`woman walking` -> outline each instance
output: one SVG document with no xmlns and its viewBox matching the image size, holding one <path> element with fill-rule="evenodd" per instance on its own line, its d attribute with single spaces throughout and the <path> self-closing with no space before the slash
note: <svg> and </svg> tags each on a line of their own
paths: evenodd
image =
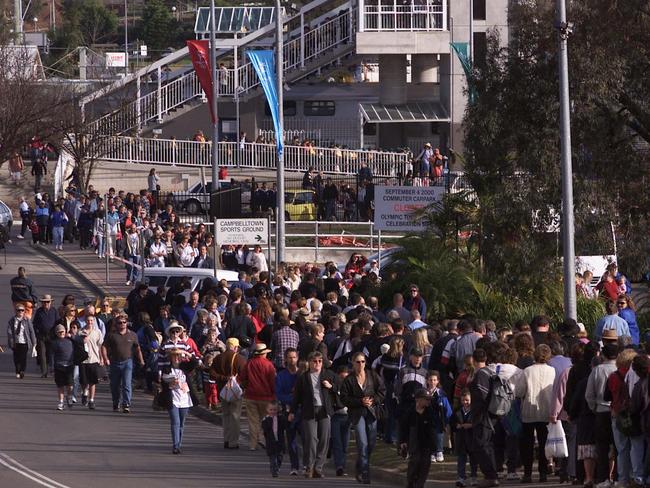
<svg viewBox="0 0 650 488">
<path fill-rule="evenodd" d="M 36 345 L 36 339 L 34 330 L 31 319 L 27 318 L 25 312 L 25 306 L 21 303 L 17 303 L 15 310 L 15 316 L 8 321 L 7 336 L 8 347 L 13 350 L 13 357 L 15 368 L 16 378 L 23 379 L 26 368 L 28 354 L 32 352 Z"/>
<path fill-rule="evenodd" d="M 160 396 L 161 405 L 168 409 L 170 419 L 173 449 L 173 454 L 180 454 L 185 420 L 188 412 L 193 405 L 190 395 L 190 391 L 188 383 L 188 377 L 198 364 L 197 360 L 188 352 L 179 348 L 174 348 L 167 351 L 170 363 L 162 369 L 162 390 Z M 189 360 L 184 360 L 185 357 L 189 357 Z"/>
<path fill-rule="evenodd" d="M 352 356 L 353 372 L 343 382 L 340 393 L 342 403 L 347 406 L 350 422 L 355 432 L 357 449 L 356 478 L 359 483 L 370 484 L 369 460 L 376 441 L 379 412 L 385 396 L 385 389 L 381 378 L 371 369 L 366 369 L 366 356 L 359 351 Z"/>
</svg>

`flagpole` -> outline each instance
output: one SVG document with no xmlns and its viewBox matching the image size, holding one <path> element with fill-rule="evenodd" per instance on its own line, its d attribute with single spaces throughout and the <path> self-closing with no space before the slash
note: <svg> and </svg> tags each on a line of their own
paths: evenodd
<svg viewBox="0 0 650 488">
<path fill-rule="evenodd" d="M 278 150 L 277 172 L 276 215 L 276 272 L 285 260 L 285 200 L 284 161 L 283 151 Z M 283 142 L 284 128 L 283 119 L 283 83 L 283 24 L 281 16 L 281 4 L 280 0 L 276 0 L 276 73 L 278 105 L 278 132 L 275 136 L 282 139 L 275 143 Z"/>
<path fill-rule="evenodd" d="M 212 95 L 212 104 L 211 108 L 213 117 L 212 124 L 212 191 L 219 189 L 218 170 L 218 147 L 219 139 L 217 109 L 218 85 L 217 75 L 216 56 L 216 36 L 215 13 L 215 1 L 211 0 L 210 23 L 210 58 L 212 85 L 211 89 Z"/>
</svg>

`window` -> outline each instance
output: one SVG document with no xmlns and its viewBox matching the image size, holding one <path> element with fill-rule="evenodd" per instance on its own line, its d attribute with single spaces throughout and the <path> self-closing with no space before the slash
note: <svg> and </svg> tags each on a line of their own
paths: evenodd
<svg viewBox="0 0 650 488">
<path fill-rule="evenodd" d="M 477 66 L 481 67 L 485 66 L 487 54 L 487 37 L 485 32 L 475 32 L 473 36 L 473 40 L 474 44 L 473 48 L 474 50 L 474 62 Z"/>
<path fill-rule="evenodd" d="M 471 0 L 473 3 L 473 20 L 486 20 L 486 0 Z"/>
<path fill-rule="evenodd" d="M 376 136 L 377 134 L 377 124 L 373 123 L 364 123 L 363 126 L 363 132 L 364 136 Z"/>
<path fill-rule="evenodd" d="M 296 197 L 294 201 L 295 204 L 309 204 L 313 202 L 313 193 L 311 192 L 301 192 L 296 195 Z"/>
<path fill-rule="evenodd" d="M 288 100 L 290 101 L 284 101 L 283 104 L 284 112 L 284 116 L 294 116 L 297 114 L 297 110 L 296 101 Z M 265 114 L 267 117 L 271 117 L 271 111 L 267 101 L 265 103 Z"/>
<path fill-rule="evenodd" d="M 304 101 L 304 116 L 331 116 L 335 115 L 335 101 Z"/>
</svg>

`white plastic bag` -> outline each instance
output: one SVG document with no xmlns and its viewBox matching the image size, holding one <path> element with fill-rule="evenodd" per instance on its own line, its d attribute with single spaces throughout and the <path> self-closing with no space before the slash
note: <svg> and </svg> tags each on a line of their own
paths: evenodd
<svg viewBox="0 0 650 488">
<path fill-rule="evenodd" d="M 224 386 L 221 391 L 221 398 L 223 401 L 230 402 L 238 400 L 243 396 L 243 392 L 240 386 L 237 382 L 235 377 L 231 377 Z"/>
<path fill-rule="evenodd" d="M 545 446 L 545 454 L 547 459 L 558 458 L 564 458 L 568 457 L 568 448 L 565 433 L 563 429 L 561 421 L 557 421 L 556 423 L 549 423 L 547 427 L 548 431 L 548 434 Z"/>
</svg>

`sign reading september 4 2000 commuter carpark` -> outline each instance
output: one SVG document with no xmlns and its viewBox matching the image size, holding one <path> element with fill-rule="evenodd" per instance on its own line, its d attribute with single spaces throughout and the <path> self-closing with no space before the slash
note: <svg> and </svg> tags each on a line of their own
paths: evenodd
<svg viewBox="0 0 650 488">
<path fill-rule="evenodd" d="M 388 186 L 376 186 L 374 199 L 375 207 L 375 229 L 387 231 L 417 232 L 425 230 L 425 224 L 413 218 L 414 211 L 442 200 L 444 192 L 444 187 Z"/>
<path fill-rule="evenodd" d="M 244 218 L 240 219 L 232 218 L 234 219 L 217 219 L 216 238 L 217 245 L 253 245 L 255 244 L 264 245 L 268 244 L 268 220 L 259 218 L 248 219 Z"/>
</svg>

